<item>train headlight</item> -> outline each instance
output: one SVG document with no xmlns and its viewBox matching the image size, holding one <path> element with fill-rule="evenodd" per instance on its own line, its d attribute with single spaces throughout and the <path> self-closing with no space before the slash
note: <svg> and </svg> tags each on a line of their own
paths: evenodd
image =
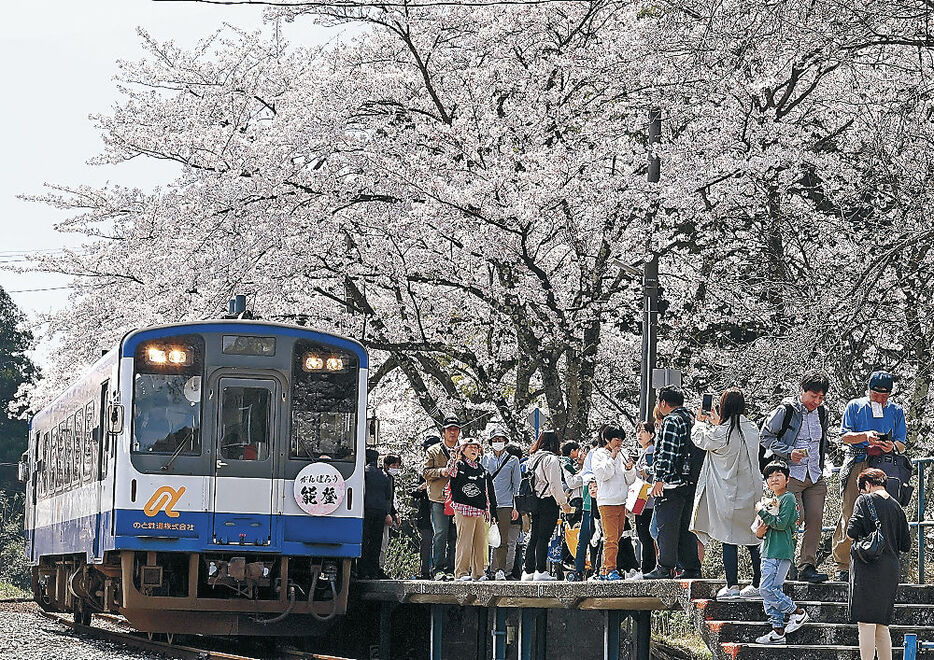
<svg viewBox="0 0 934 660">
<path fill-rule="evenodd" d="M 168 353 L 168 361 L 171 363 L 180 365 L 188 363 L 188 356 L 186 351 L 177 348 L 175 349 L 171 349 Z"/>
<path fill-rule="evenodd" d="M 323 358 L 314 354 L 306 354 L 303 361 L 303 366 L 306 371 L 319 371 L 325 368 L 325 362 Z"/>
<path fill-rule="evenodd" d="M 334 356 L 327 358 L 326 365 L 327 371 L 339 371 L 343 369 L 344 365 L 342 358 Z"/>
<path fill-rule="evenodd" d="M 147 351 L 147 360 L 153 364 L 163 365 L 167 363 L 168 359 L 166 351 L 162 349 L 154 347 L 150 347 Z"/>
</svg>

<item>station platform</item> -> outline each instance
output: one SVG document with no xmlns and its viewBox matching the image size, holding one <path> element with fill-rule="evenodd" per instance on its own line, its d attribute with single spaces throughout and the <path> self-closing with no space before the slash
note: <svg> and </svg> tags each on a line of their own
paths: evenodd
<svg viewBox="0 0 934 660">
<path fill-rule="evenodd" d="M 356 582 L 351 596 L 380 606 L 380 620 L 381 660 L 390 657 L 389 640 L 392 636 L 393 612 L 398 607 L 421 607 L 430 609 L 430 659 L 437 660 L 454 656 L 483 658 L 529 660 L 537 658 L 562 657 L 575 650 L 589 650 L 580 657 L 602 657 L 606 660 L 632 659 L 649 660 L 651 627 L 650 615 L 652 610 L 689 609 L 692 598 L 699 593 L 708 594 L 712 588 L 721 583 L 692 580 L 594 582 L 448 581 L 411 580 L 376 580 Z M 462 620 L 468 610 L 473 616 L 468 627 Z M 565 650 L 566 639 L 574 642 Z"/>
</svg>

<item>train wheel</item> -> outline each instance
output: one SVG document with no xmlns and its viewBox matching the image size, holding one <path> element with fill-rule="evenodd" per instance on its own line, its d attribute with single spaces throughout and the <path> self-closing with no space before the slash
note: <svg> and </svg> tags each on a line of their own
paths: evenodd
<svg viewBox="0 0 934 660">
<path fill-rule="evenodd" d="M 75 599 L 74 602 L 73 609 L 74 621 L 75 625 L 90 626 L 92 618 L 92 613 L 85 602 L 81 599 Z"/>
</svg>

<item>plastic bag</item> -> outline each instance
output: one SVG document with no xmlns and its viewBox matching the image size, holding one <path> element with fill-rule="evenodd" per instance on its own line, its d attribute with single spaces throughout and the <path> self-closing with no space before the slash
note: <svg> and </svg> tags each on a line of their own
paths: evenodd
<svg viewBox="0 0 934 660">
<path fill-rule="evenodd" d="M 488 543 L 491 548 L 498 548 L 501 543 L 501 537 L 499 529 L 497 522 L 494 521 L 490 523 L 488 534 Z"/>
</svg>

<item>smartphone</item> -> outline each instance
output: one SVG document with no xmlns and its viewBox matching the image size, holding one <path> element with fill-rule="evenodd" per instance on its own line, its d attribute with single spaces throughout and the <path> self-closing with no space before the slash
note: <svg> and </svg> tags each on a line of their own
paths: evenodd
<svg viewBox="0 0 934 660">
<path fill-rule="evenodd" d="M 702 405 L 701 407 L 703 412 L 708 413 L 712 412 L 713 400 L 713 393 L 705 393 L 702 397 Z"/>
</svg>

